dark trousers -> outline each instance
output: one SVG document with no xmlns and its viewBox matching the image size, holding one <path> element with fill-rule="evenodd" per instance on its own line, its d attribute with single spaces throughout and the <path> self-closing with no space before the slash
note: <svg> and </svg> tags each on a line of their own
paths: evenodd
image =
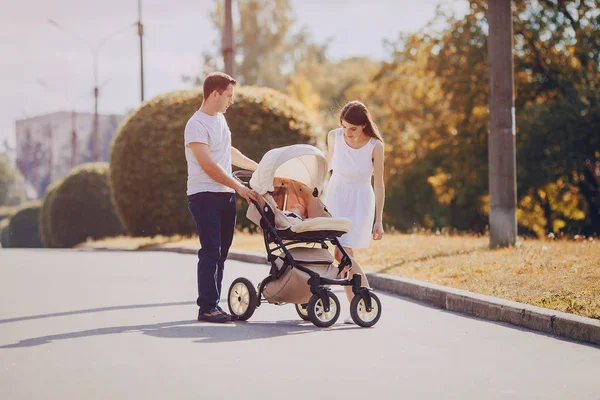
<svg viewBox="0 0 600 400">
<path fill-rule="evenodd" d="M 188 207 L 193 218 L 198 232 L 201 247 L 198 253 L 197 275 L 198 285 L 198 293 L 197 304 L 202 312 L 207 312 L 218 305 L 220 297 L 224 266 L 233 238 L 235 227 L 237 210 L 235 193 L 219 192 L 199 192 L 188 197 Z"/>
</svg>

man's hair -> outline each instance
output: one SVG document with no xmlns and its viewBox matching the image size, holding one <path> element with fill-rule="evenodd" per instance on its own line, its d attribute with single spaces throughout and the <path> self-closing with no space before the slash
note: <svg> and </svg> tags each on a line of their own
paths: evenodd
<svg viewBox="0 0 600 400">
<path fill-rule="evenodd" d="M 203 85 L 203 94 L 206 99 L 212 92 L 216 90 L 220 94 L 224 92 L 230 84 L 235 85 L 237 81 L 230 76 L 224 73 L 220 72 L 213 72 L 208 75 L 204 80 Z"/>
</svg>

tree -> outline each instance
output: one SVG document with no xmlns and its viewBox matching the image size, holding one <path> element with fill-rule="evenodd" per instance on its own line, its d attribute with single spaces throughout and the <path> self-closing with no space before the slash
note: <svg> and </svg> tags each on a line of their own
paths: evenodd
<svg viewBox="0 0 600 400">
<path fill-rule="evenodd" d="M 13 166 L 9 157 L 5 154 L 0 154 L 0 206 L 12 206 L 20 204 L 26 200 L 25 180 L 20 171 Z"/>
<path fill-rule="evenodd" d="M 245 85 L 267 86 L 284 92 L 287 85 L 287 74 L 293 70 L 296 54 L 302 51 L 301 48 L 309 45 L 310 39 L 306 29 L 301 29 L 295 33 L 291 30 L 296 20 L 289 0 L 248 0 L 241 2 L 237 2 L 237 18 L 234 17 L 235 78 Z M 204 67 L 201 76 L 193 78 L 187 77 L 188 80 L 193 79 L 196 83 L 200 83 L 205 75 L 211 71 L 223 69 L 220 40 L 214 45 L 215 51 L 203 53 Z M 224 21 L 224 6 L 222 1 L 214 0 L 215 7 L 210 15 L 213 24 L 219 33 L 218 38 L 223 37 Z"/>
<path fill-rule="evenodd" d="M 345 94 L 349 88 L 368 81 L 380 64 L 365 57 L 354 57 L 332 62 L 327 55 L 329 40 L 319 43 L 313 41 L 306 27 L 297 27 L 295 14 L 289 0 L 246 0 L 237 4 L 237 18 L 234 18 L 234 44 L 236 56 L 235 77 L 242 84 L 270 87 L 288 94 L 308 107 L 328 130 L 337 125 L 337 113 L 348 99 Z M 220 53 L 221 45 L 219 40 L 214 46 L 215 51 L 203 53 L 204 66 L 200 76 L 183 78 L 187 81 L 193 81 L 196 85 L 201 84 L 204 76 L 211 71 L 223 69 L 222 57 Z M 222 1 L 215 0 L 215 7 L 210 15 L 214 26 L 219 34 L 219 38 L 223 36 L 224 20 L 224 6 Z"/>
<path fill-rule="evenodd" d="M 479 231 L 483 231 L 487 222 L 487 162 L 488 96 L 486 0 L 471 0 L 469 12 L 460 19 L 439 9 L 436 18 L 423 30 L 412 35 L 404 35 L 396 42 L 392 60 L 384 64 L 371 82 L 355 89 L 356 96 L 368 97 L 388 145 L 387 170 L 388 196 L 397 200 L 400 207 L 389 209 L 391 221 L 400 221 L 403 228 L 409 228 L 411 222 L 433 227 L 446 226 Z M 600 174 L 600 137 L 597 133 L 600 119 L 600 56 L 600 11 L 593 1 L 549 1 L 515 2 L 514 8 L 517 133 L 517 173 L 520 231 L 555 232 L 560 231 L 594 233 L 600 232 L 599 178 Z M 415 212 L 408 221 L 405 213 L 408 208 Z"/>
</svg>

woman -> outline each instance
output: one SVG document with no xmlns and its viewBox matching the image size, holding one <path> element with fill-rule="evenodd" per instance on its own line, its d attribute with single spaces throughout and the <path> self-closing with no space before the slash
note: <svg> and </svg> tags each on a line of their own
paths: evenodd
<svg viewBox="0 0 600 400">
<path fill-rule="evenodd" d="M 330 131 L 327 138 L 328 149 L 327 156 L 330 168 L 333 172 L 327 187 L 326 200 L 327 210 L 335 217 L 344 217 L 353 221 L 350 231 L 339 238 L 340 243 L 352 260 L 352 275 L 360 273 L 362 286 L 369 287 L 367 279 L 360 265 L 354 258 L 354 249 L 368 248 L 371 239 L 380 240 L 383 235 L 382 219 L 385 193 L 383 177 L 384 159 L 384 150 L 383 139 L 366 106 L 358 101 L 351 101 L 345 105 L 340 114 L 341 127 Z M 349 302 L 353 295 L 351 286 L 344 286 Z M 337 262 L 341 262 L 342 254 L 336 247 L 334 256 Z M 344 322 L 350 324 L 354 323 L 349 316 Z M 374 186 L 371 186 L 371 176 L 374 176 Z"/>
</svg>

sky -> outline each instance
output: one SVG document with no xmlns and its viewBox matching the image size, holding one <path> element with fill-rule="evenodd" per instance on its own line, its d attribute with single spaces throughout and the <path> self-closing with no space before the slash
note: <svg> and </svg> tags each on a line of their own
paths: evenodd
<svg viewBox="0 0 600 400">
<path fill-rule="evenodd" d="M 15 142 L 15 121 L 52 112 L 75 109 L 80 112 L 93 112 L 94 65 L 98 65 L 98 82 L 100 89 L 98 108 L 101 114 L 124 114 L 140 105 L 140 71 L 139 38 L 137 34 L 138 0 L 0 0 L 0 46 L 3 50 L 0 66 L 0 144 L 6 139 L 13 147 Z M 389 57 L 382 42 L 398 38 L 400 32 L 413 32 L 422 28 L 434 15 L 437 4 L 442 1 L 460 14 L 466 11 L 469 2 L 463 0 L 291 0 L 297 19 L 296 29 L 304 25 L 316 42 L 323 42 L 331 38 L 328 56 L 334 60 L 354 56 L 368 56 L 381 61 Z M 201 70 L 201 53 L 214 49 L 218 34 L 208 18 L 216 0 L 141 0 L 144 29 L 144 75 L 146 100 L 166 92 L 188 88 L 191 84 L 182 80 L 182 75 L 195 75 Z M 97 63 L 94 62 L 93 49 L 107 37 L 97 52 Z M 48 23 L 49 19 L 55 21 L 60 27 Z"/>
</svg>

